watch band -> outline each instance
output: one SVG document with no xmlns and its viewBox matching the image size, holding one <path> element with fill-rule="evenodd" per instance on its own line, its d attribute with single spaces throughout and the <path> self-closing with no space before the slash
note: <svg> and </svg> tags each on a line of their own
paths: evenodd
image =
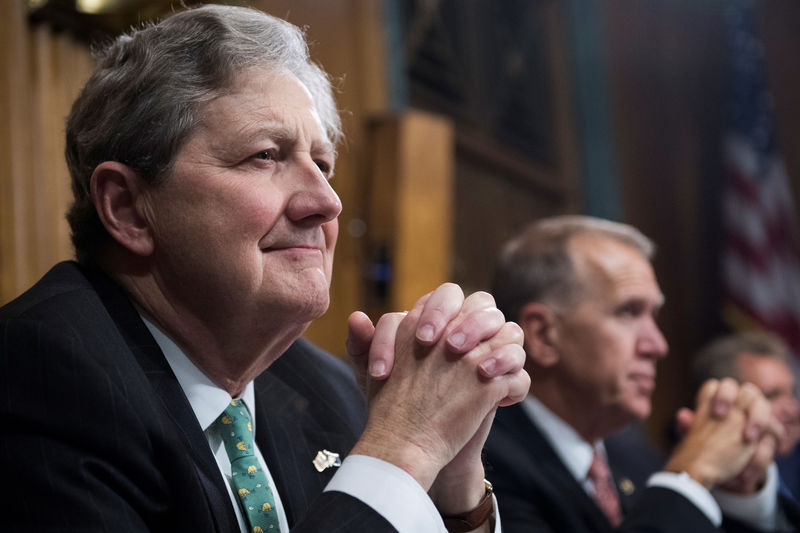
<svg viewBox="0 0 800 533">
<path fill-rule="evenodd" d="M 464 533 L 472 531 L 483 525 L 493 515 L 493 488 L 489 481 L 484 479 L 485 489 L 485 493 L 476 507 L 469 511 L 455 515 L 442 516 L 446 528 L 449 533 Z"/>
</svg>

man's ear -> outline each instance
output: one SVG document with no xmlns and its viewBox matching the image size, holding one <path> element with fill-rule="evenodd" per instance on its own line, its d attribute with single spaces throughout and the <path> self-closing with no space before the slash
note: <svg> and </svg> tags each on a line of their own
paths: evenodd
<svg viewBox="0 0 800 533">
<path fill-rule="evenodd" d="M 538 302 L 531 302 L 521 308 L 519 316 L 519 324 L 524 333 L 526 349 L 529 358 L 541 367 L 550 367 L 559 362 L 558 341 L 558 332 L 556 326 L 556 316 L 554 312 L 548 305 Z"/>
<path fill-rule="evenodd" d="M 126 165 L 111 160 L 98 164 L 91 177 L 91 195 L 100 219 L 111 237 L 125 248 L 140 256 L 150 255 L 153 250 L 153 239 L 148 222 L 141 210 L 142 203 L 140 198 L 143 183 L 137 173 Z"/>
</svg>

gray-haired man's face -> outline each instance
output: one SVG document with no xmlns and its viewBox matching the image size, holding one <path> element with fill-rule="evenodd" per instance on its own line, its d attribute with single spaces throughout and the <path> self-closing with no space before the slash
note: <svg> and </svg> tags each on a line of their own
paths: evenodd
<svg viewBox="0 0 800 533">
<path fill-rule="evenodd" d="M 582 405 L 620 424 L 647 417 L 651 409 L 651 398 L 655 383 L 657 360 L 667 354 L 668 345 L 654 319 L 664 300 L 649 261 L 633 248 L 608 239 L 576 236 L 570 244 L 571 253 L 582 287 L 578 301 L 558 319 L 558 344 L 562 381 L 571 388 L 576 405 Z"/>
<path fill-rule="evenodd" d="M 329 303 L 329 289 L 341 202 L 329 183 L 334 163 L 334 148 L 328 141 L 307 89 L 292 75 L 254 69 L 241 73 L 231 92 L 210 102 L 202 108 L 203 124 L 187 141 L 177 155 L 171 175 L 147 197 L 155 241 L 154 268 L 172 303 L 209 320 L 235 315 L 245 323 L 255 324 L 280 317 L 304 324 L 325 312 Z"/>
</svg>

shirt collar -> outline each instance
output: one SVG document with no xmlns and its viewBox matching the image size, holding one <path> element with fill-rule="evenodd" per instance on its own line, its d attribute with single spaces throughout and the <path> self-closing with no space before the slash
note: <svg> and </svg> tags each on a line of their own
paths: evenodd
<svg viewBox="0 0 800 533">
<path fill-rule="evenodd" d="M 561 460 L 576 480 L 582 482 L 586 480 L 592 462 L 595 449 L 600 450 L 605 456 L 605 450 L 601 439 L 590 445 L 567 423 L 550 410 L 541 401 L 529 394 L 521 404 L 522 409 L 533 423 L 544 435 Z"/>
<path fill-rule="evenodd" d="M 224 410 L 233 398 L 229 393 L 212 382 L 186 355 L 171 338 L 144 317 L 141 317 L 160 348 L 186 396 L 198 421 L 205 432 Z M 249 409 L 255 430 L 255 415 L 254 386 L 252 380 L 246 387 L 241 397 Z"/>
</svg>

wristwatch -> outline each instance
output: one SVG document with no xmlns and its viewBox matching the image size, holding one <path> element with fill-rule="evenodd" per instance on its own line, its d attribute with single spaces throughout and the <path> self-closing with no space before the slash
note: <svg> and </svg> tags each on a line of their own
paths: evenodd
<svg viewBox="0 0 800 533">
<path fill-rule="evenodd" d="M 472 531 L 483 525 L 493 514 L 493 500 L 492 496 L 493 492 L 492 484 L 488 480 L 484 479 L 485 489 L 485 493 L 476 507 L 469 511 L 454 515 L 442 515 L 445 527 L 449 533 L 464 533 Z"/>
</svg>

